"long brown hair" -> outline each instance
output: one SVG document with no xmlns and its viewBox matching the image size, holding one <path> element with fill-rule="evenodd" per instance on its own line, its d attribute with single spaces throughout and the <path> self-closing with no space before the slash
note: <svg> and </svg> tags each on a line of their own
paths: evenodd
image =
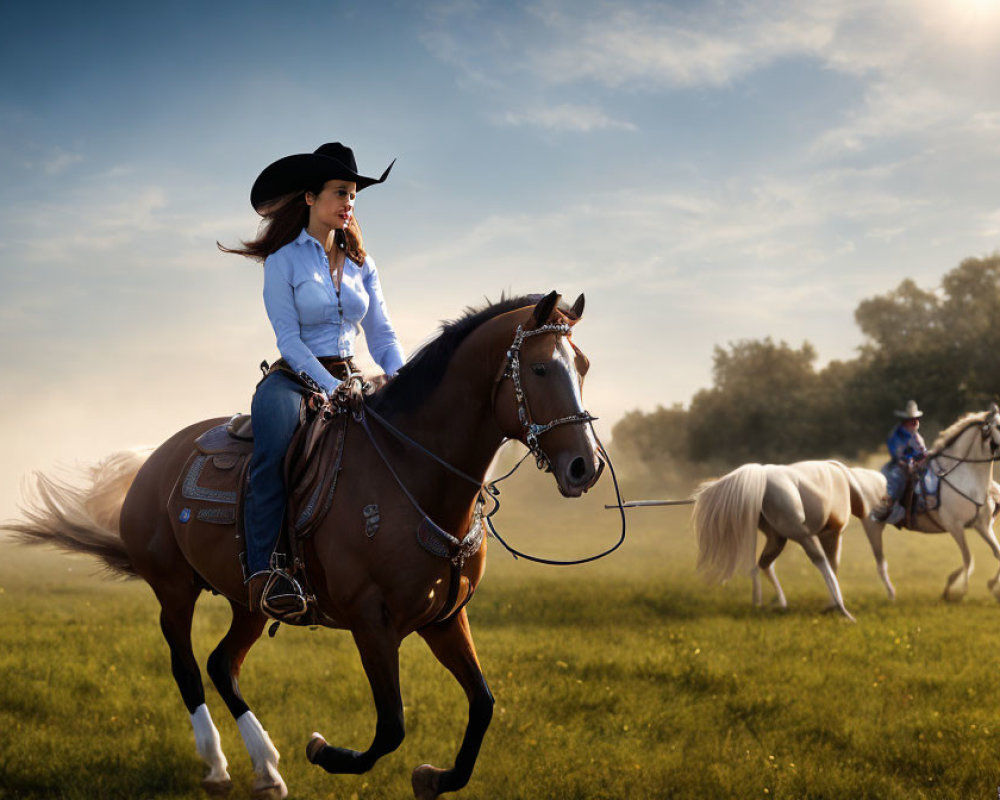
<svg viewBox="0 0 1000 800">
<path fill-rule="evenodd" d="M 263 218 L 256 239 L 241 242 L 242 247 L 228 248 L 217 242 L 218 248 L 223 252 L 241 255 L 262 262 L 270 255 L 296 238 L 309 221 L 309 206 L 305 200 L 306 191 L 299 191 L 277 199 L 261 212 Z M 356 263 L 362 264 L 366 257 L 361 230 L 356 218 L 353 214 L 347 229 L 335 230 L 335 246 L 341 249 Z M 318 195 L 321 188 L 306 190 Z"/>
</svg>

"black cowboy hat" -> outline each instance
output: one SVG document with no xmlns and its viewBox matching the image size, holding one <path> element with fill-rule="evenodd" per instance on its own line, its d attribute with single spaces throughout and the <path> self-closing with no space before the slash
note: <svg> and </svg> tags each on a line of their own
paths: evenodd
<svg viewBox="0 0 1000 800">
<path fill-rule="evenodd" d="M 287 194 L 319 187 L 328 180 L 343 180 L 357 183 L 357 191 L 385 181 L 396 159 L 389 165 L 378 179 L 359 175 L 353 152 L 350 148 L 336 142 L 323 144 L 312 153 L 291 155 L 277 160 L 265 168 L 257 178 L 251 190 L 251 205 L 259 213 L 274 201 Z"/>
</svg>

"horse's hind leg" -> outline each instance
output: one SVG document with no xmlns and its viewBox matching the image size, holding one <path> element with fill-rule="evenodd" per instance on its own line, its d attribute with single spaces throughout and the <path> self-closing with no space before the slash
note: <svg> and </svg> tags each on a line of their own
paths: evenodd
<svg viewBox="0 0 1000 800">
<path fill-rule="evenodd" d="M 201 591 L 193 584 L 178 579 L 167 591 L 161 587 L 156 593 L 161 605 L 160 623 L 163 634 L 170 648 L 172 672 L 190 716 L 198 754 L 208 765 L 209 771 L 201 783 L 207 792 L 220 794 L 228 792 L 231 786 L 227 761 L 221 749 L 220 738 L 207 707 L 200 672 L 192 650 L 191 637 L 191 623 L 196 600 Z"/>
<path fill-rule="evenodd" d="M 853 616 L 848 612 L 844 604 L 838 580 L 816 536 L 810 536 L 797 540 L 812 562 L 822 574 L 827 585 L 835 608 L 851 621 L 855 621 Z"/>
<path fill-rule="evenodd" d="M 836 575 L 839 570 L 842 536 L 843 529 L 823 530 L 817 536 L 824 553 L 832 571 Z M 839 610 L 835 600 L 831 600 L 826 611 Z"/>
<path fill-rule="evenodd" d="M 368 610 L 354 624 L 352 631 L 372 691 L 377 714 L 376 732 L 373 740 L 366 752 L 328 745 L 320 734 L 314 733 L 306 748 L 307 760 L 332 773 L 360 774 L 369 770 L 378 759 L 398 748 L 404 737 L 403 709 L 399 683 L 399 650 L 400 638 L 391 623 L 388 611 L 380 598 L 370 601 Z"/>
<path fill-rule="evenodd" d="M 842 536 L 843 529 L 837 530 L 828 530 L 821 532 L 818 536 L 821 545 L 834 573 L 838 573 L 840 560 Z"/>
<path fill-rule="evenodd" d="M 457 679 L 466 693 L 469 703 L 469 717 L 463 741 L 453 767 L 448 770 L 439 769 L 427 764 L 417 767 L 412 773 L 412 783 L 415 796 L 420 800 L 431 800 L 443 793 L 457 791 L 468 783 L 484 737 L 492 718 L 494 702 L 481 670 L 475 650 L 465 610 L 463 608 L 455 617 L 441 625 L 433 625 L 419 631 L 437 658 Z"/>
<path fill-rule="evenodd" d="M 261 614 L 251 614 L 247 608 L 231 601 L 232 620 L 229 630 L 208 659 L 208 673 L 236 722 L 250 756 L 255 776 L 251 796 L 257 800 L 278 800 L 287 796 L 287 788 L 277 769 L 279 755 L 268 735 L 243 698 L 238 683 L 238 677 L 242 663 L 248 651 L 259 638 L 267 619 Z"/>
<path fill-rule="evenodd" d="M 885 523 L 876 522 L 866 517 L 862 517 L 861 521 L 876 561 L 877 571 L 887 591 L 890 601 L 895 599 L 895 589 L 889 577 L 887 565 L 884 555 L 883 542 L 883 534 Z"/>
<path fill-rule="evenodd" d="M 766 537 L 766 543 L 758 561 L 758 566 L 772 585 L 775 591 L 775 603 L 782 609 L 787 608 L 787 601 L 773 566 L 774 562 L 781 553 L 787 543 L 787 539 L 777 534 L 766 520 L 762 520 L 761 529 Z M 759 580 L 755 574 L 754 578 L 758 581 L 755 587 L 755 604 L 759 605 L 761 600 L 759 593 Z"/>
</svg>

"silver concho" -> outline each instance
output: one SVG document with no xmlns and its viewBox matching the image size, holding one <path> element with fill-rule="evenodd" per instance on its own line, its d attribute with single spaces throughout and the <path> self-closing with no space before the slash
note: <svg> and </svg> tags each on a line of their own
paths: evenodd
<svg viewBox="0 0 1000 800">
<path fill-rule="evenodd" d="M 378 529 L 380 520 L 379 508 L 377 504 L 371 504 L 364 507 L 363 511 L 363 515 L 365 519 L 365 531 L 368 538 L 373 538 Z"/>
</svg>

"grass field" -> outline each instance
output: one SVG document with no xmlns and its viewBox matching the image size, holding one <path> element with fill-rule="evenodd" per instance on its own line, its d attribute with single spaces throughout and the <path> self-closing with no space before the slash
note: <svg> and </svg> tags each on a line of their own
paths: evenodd
<svg viewBox="0 0 1000 800">
<path fill-rule="evenodd" d="M 694 573 L 695 552 L 685 509 L 633 510 L 627 545 L 604 562 L 573 568 L 542 567 L 513 560 L 492 542 L 487 575 L 469 611 L 481 659 L 496 699 L 496 713 L 471 782 L 460 798 L 994 798 L 1000 778 L 1000 690 L 997 683 L 1000 606 L 984 588 L 995 567 L 982 542 L 972 542 L 979 567 L 965 602 L 948 605 L 940 599 L 946 574 L 961 563 L 951 538 L 887 532 L 887 552 L 899 599 L 887 602 L 861 529 L 854 523 L 846 534 L 841 572 L 845 601 L 859 622 L 820 613 L 828 598 L 821 577 L 793 544 L 776 564 L 791 605 L 787 612 L 751 608 L 749 580 L 709 588 Z M 203 771 L 157 624 L 157 605 L 144 583 L 100 580 L 88 560 L 4 545 L 0 550 L 0 798 L 197 798 Z M 463 733 L 467 704 L 458 686 L 415 637 L 403 645 L 401 666 L 408 738 L 365 776 L 332 777 L 304 760 L 304 745 L 315 728 L 336 744 L 365 748 L 374 730 L 374 713 L 367 684 L 348 634 L 283 628 L 274 640 L 263 639 L 250 655 L 243 671 L 243 690 L 283 756 L 280 768 L 293 798 L 408 798 L 410 770 L 421 762 L 450 766 Z M 561 500 L 548 478 L 534 474 L 510 492 L 499 522 L 515 544 L 546 555 L 578 555 L 614 540 L 618 517 L 600 509 L 609 489 L 580 502 Z M 233 797 L 245 796 L 250 782 L 249 762 L 236 729 L 214 689 L 207 694 L 234 777 Z M 205 596 L 195 619 L 195 648 L 202 663 L 227 626 L 229 608 L 218 598 Z"/>
</svg>

